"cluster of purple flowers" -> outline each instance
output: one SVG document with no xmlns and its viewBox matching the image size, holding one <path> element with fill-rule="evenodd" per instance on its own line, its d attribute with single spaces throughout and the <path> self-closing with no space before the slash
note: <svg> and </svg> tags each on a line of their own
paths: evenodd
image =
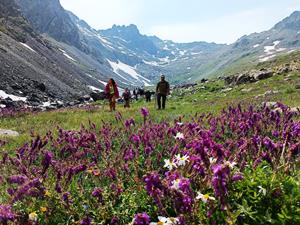
<svg viewBox="0 0 300 225">
<path fill-rule="evenodd" d="M 7 202 L 0 206 L 0 221 L 14 220 L 21 211 L 12 212 L 12 204 L 18 202 L 32 206 L 32 202 L 41 202 L 52 196 L 60 207 L 73 217 L 81 219 L 80 224 L 102 223 L 119 224 L 123 221 L 131 222 L 134 218 L 134 224 L 147 224 L 151 222 L 150 215 L 172 216 L 188 223 L 198 217 L 195 213 L 200 207 L 207 210 L 210 217 L 214 211 L 229 209 L 230 205 L 231 186 L 244 180 L 245 167 L 256 167 L 263 162 L 269 163 L 272 168 L 278 168 L 284 164 L 285 168 L 292 168 L 300 153 L 300 123 L 294 120 L 294 115 L 289 113 L 285 106 L 281 106 L 283 113 L 275 112 L 266 107 L 262 109 L 251 108 L 244 110 L 240 107 L 223 110 L 220 116 L 202 115 L 185 122 L 146 122 L 150 112 L 145 108 L 140 110 L 145 121 L 141 124 L 135 123 L 134 119 L 123 121 L 122 115 L 117 114 L 115 126 L 106 122 L 98 130 L 96 124 L 90 123 L 90 127 L 83 127 L 78 131 L 70 131 L 59 129 L 56 136 L 51 131 L 44 137 L 37 137 L 17 150 L 15 156 L 1 151 L 0 170 L 0 182 L 6 190 L 0 190 L 1 195 L 6 196 Z M 149 204 L 155 204 L 156 211 L 141 213 L 145 207 L 139 206 L 140 202 L 137 199 L 135 211 L 130 219 L 121 218 L 123 212 L 118 213 L 118 207 L 138 194 Z M 108 216 L 104 222 L 94 212 Z M 83 202 L 87 207 L 81 211 Z M 278 191 L 273 195 L 278 195 L 282 192 Z M 196 198 L 198 192 L 200 197 Z"/>
</svg>

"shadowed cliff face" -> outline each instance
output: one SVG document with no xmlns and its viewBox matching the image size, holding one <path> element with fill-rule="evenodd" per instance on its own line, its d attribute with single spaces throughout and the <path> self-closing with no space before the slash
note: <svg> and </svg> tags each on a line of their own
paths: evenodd
<svg viewBox="0 0 300 225">
<path fill-rule="evenodd" d="M 46 33 L 58 41 L 64 42 L 76 47 L 82 48 L 80 40 L 78 28 L 74 25 L 69 16 L 60 4 L 59 0 L 15 0 L 17 4 L 21 7 L 22 12 L 27 19 L 29 20 L 33 27 L 33 28 L 42 33 Z"/>
</svg>

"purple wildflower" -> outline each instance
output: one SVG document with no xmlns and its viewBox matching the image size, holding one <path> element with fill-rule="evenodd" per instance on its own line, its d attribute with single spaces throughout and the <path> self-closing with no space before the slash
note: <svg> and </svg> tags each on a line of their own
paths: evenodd
<svg viewBox="0 0 300 225">
<path fill-rule="evenodd" d="M 115 216 L 113 216 L 110 223 L 111 225 L 115 225 L 119 224 L 119 218 Z"/>
<path fill-rule="evenodd" d="M 16 215 L 12 212 L 11 207 L 10 205 L 0 205 L 0 222 L 3 222 L 5 224 L 9 221 L 10 221 L 14 220 L 15 216 Z"/>
<path fill-rule="evenodd" d="M 46 153 L 45 151 L 43 162 L 42 160 L 43 169 L 43 173 L 45 173 L 45 172 L 49 167 L 52 161 L 53 155 L 53 153 L 49 151 L 47 151 Z"/>
<path fill-rule="evenodd" d="M 141 113 L 144 118 L 148 116 L 149 116 L 149 110 L 147 108 L 143 107 L 143 109 L 142 107 L 140 111 Z"/>
<path fill-rule="evenodd" d="M 81 225 L 91 225 L 92 223 L 92 221 L 90 217 L 85 217 L 87 218 L 82 219 L 80 222 Z"/>
<path fill-rule="evenodd" d="M 20 175 L 12 175 L 14 176 L 10 176 L 8 179 L 8 182 L 12 184 L 17 184 L 21 185 L 25 183 L 27 180 L 28 182 L 28 178 L 26 176 Z"/>
<path fill-rule="evenodd" d="M 244 179 L 243 175 L 241 173 L 237 173 L 232 176 L 232 181 L 234 182 L 239 181 Z"/>
<path fill-rule="evenodd" d="M 95 188 L 92 193 L 92 196 L 96 198 L 97 198 L 100 203 L 103 203 L 103 195 L 102 194 L 103 190 L 100 188 Z"/>
<path fill-rule="evenodd" d="M 146 214 L 148 213 L 143 212 L 145 213 L 140 213 L 136 215 L 135 216 L 134 221 L 134 225 L 149 225 L 150 223 L 150 217 Z"/>
</svg>

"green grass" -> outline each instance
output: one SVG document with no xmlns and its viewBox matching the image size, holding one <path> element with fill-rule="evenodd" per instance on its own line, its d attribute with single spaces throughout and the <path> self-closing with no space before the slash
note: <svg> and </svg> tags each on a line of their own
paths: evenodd
<svg viewBox="0 0 300 225">
<path fill-rule="evenodd" d="M 236 105 L 240 103 L 247 105 L 253 104 L 260 105 L 265 101 L 278 101 L 292 107 L 300 106 L 300 91 L 295 88 L 295 84 L 300 82 L 300 75 L 296 73 L 289 73 L 289 80 L 286 81 L 286 76 L 282 75 L 277 75 L 269 79 L 260 81 L 255 83 L 237 86 L 228 92 L 222 92 L 222 88 L 225 88 L 222 80 L 212 81 L 203 85 L 201 83 L 193 89 L 175 91 L 172 96 L 168 101 L 166 111 L 157 111 L 154 107 L 154 102 L 147 104 L 142 100 L 133 103 L 131 108 L 126 110 L 119 104 L 117 110 L 120 111 L 124 118 L 135 118 L 137 121 L 142 119 L 139 111 L 141 107 L 145 107 L 149 108 L 152 120 L 159 122 L 163 120 L 172 121 L 182 115 L 187 120 L 192 115 L 204 113 L 211 113 L 215 114 L 224 108 L 230 105 Z M 108 107 L 106 102 L 98 102 L 99 108 L 95 110 L 73 109 L 66 109 L 57 111 L 36 113 L 38 114 L 25 115 L 14 118 L 0 118 L 0 128 L 14 130 L 20 133 L 19 137 L 14 138 L 0 137 L 9 143 L 3 148 L 6 150 L 12 150 L 31 140 L 31 134 L 37 134 L 44 135 L 49 131 L 56 131 L 58 126 L 64 129 L 77 130 L 82 125 L 88 125 L 89 121 L 93 121 L 96 125 L 100 125 L 103 121 L 115 123 L 115 114 L 108 111 Z M 270 90 L 279 91 L 279 93 L 264 97 L 255 98 L 256 96 L 261 95 Z M 242 89 L 253 89 L 249 92 L 243 92 Z"/>
</svg>

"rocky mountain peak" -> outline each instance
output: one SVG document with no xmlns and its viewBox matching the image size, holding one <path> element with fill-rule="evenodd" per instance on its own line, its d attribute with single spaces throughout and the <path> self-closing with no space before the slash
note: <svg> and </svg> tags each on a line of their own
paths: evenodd
<svg viewBox="0 0 300 225">
<path fill-rule="evenodd" d="M 64 42 L 79 48 L 81 48 L 80 38 L 78 29 L 71 19 L 69 15 L 63 8 L 58 0 L 14 0 L 20 7 L 24 16 L 28 19 L 32 26 L 38 31 L 42 33 L 46 33 L 58 41 Z"/>
<path fill-rule="evenodd" d="M 279 30 L 287 29 L 292 30 L 299 30 L 300 32 L 300 11 L 295 11 L 288 17 L 284 19 L 280 22 L 275 25 L 274 28 L 274 29 Z"/>
</svg>

